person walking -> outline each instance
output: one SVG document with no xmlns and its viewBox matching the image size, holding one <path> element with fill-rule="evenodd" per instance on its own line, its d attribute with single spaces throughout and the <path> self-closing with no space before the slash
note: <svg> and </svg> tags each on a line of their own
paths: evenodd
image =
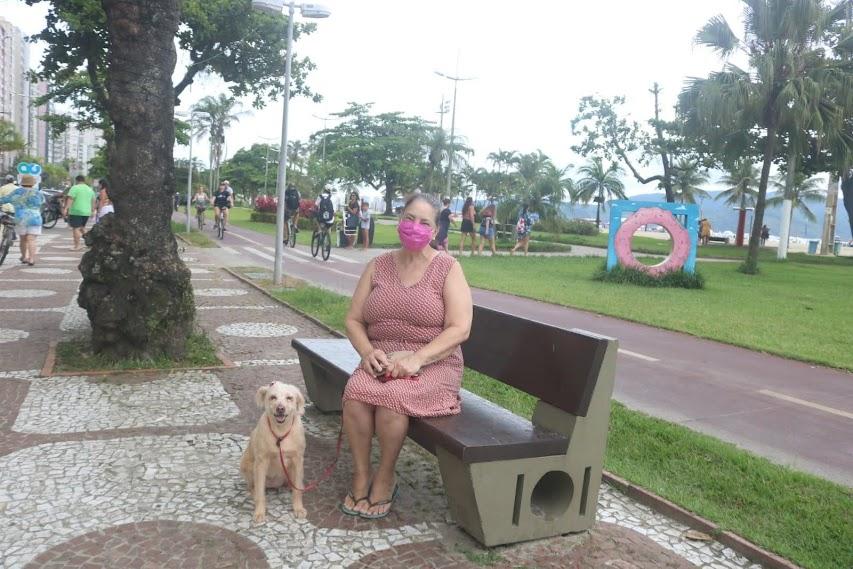
<svg viewBox="0 0 853 569">
<path fill-rule="evenodd" d="M 529 244 L 532 221 L 529 212 L 529 206 L 525 203 L 520 211 L 516 227 L 516 234 L 517 242 L 515 246 L 511 249 L 510 254 L 513 255 L 516 250 L 523 245 L 525 257 L 528 255 Z"/>
<path fill-rule="evenodd" d="M 770 235 L 769 228 L 765 223 L 761 228 L 760 245 L 763 247 L 766 243 L 769 238 Z"/>
<path fill-rule="evenodd" d="M 708 245 L 710 241 L 711 231 L 711 225 L 710 221 L 706 218 L 702 218 L 700 221 L 700 236 L 702 245 Z"/>
<path fill-rule="evenodd" d="M 114 212 L 114 207 L 109 195 L 109 185 L 107 179 L 100 179 L 98 183 L 99 191 L 97 201 L 97 213 L 95 223 L 97 223 L 106 215 Z"/>
<path fill-rule="evenodd" d="M 356 242 L 359 229 L 359 220 L 360 214 L 359 195 L 355 192 L 351 192 L 349 198 L 345 212 L 345 234 L 347 241 L 347 247 L 352 248 Z"/>
<path fill-rule="evenodd" d="M 95 208 L 96 195 L 93 189 L 85 183 L 85 176 L 79 175 L 75 178 L 76 184 L 69 189 L 65 202 L 63 213 L 63 217 L 67 218 L 68 224 L 72 229 L 72 233 L 75 251 L 81 249 L 80 240 L 85 232 L 85 227 Z"/>
<path fill-rule="evenodd" d="M 491 199 L 489 203 L 485 208 L 481 210 L 480 214 L 481 220 L 479 230 L 480 239 L 479 240 L 479 254 L 482 255 L 484 243 L 487 239 L 490 244 L 490 248 L 493 256 L 496 255 L 496 250 L 495 237 L 496 233 L 494 220 L 496 217 L 496 208 L 494 203 Z"/>
<path fill-rule="evenodd" d="M 21 255 L 20 261 L 31 266 L 35 264 L 36 246 L 36 237 L 42 233 L 42 221 L 41 208 L 45 201 L 42 192 L 35 187 L 37 179 L 33 176 L 28 174 L 21 177 L 21 186 L 0 199 L 0 205 L 11 204 L 15 209 L 16 232 L 20 240 Z"/>
<path fill-rule="evenodd" d="M 369 232 L 371 220 L 371 215 L 367 201 L 362 201 L 360 215 L 359 217 L 363 243 L 363 250 L 368 250 L 370 240 L 369 237 Z"/>
<path fill-rule="evenodd" d="M 448 238 L 450 225 L 453 220 L 453 216 L 450 207 L 451 200 L 445 197 L 442 201 L 443 207 L 439 215 L 438 226 L 438 232 L 435 241 L 436 249 L 440 251 L 448 251 Z"/>
<path fill-rule="evenodd" d="M 469 196 L 466 199 L 463 205 L 462 212 L 462 222 L 460 231 L 461 235 L 459 251 L 460 256 L 464 251 L 464 247 L 466 236 L 470 236 L 471 242 L 471 255 L 476 254 L 476 239 L 474 229 L 474 222 L 476 214 L 475 208 L 473 204 L 473 198 Z"/>
</svg>

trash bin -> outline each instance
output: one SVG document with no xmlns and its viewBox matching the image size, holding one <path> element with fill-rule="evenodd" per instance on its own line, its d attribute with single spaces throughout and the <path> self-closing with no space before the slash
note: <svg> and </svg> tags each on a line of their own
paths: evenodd
<svg viewBox="0 0 853 569">
<path fill-rule="evenodd" d="M 842 242 L 843 241 L 837 240 L 836 240 L 833 245 L 833 254 L 837 256 L 839 256 L 841 252 Z"/>
<path fill-rule="evenodd" d="M 813 255 L 817 254 L 818 248 L 820 241 L 815 239 L 810 239 L 808 243 L 808 254 Z"/>
</svg>

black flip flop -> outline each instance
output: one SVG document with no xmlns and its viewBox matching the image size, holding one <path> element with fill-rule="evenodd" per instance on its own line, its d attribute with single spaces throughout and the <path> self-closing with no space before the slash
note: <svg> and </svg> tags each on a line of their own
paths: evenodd
<svg viewBox="0 0 853 569">
<path fill-rule="evenodd" d="M 344 500 L 338 505 L 341 512 L 347 515 L 351 516 L 358 517 L 362 515 L 362 513 L 346 506 Z M 348 492 L 347 496 L 352 500 L 355 506 L 356 506 L 363 501 L 368 501 L 369 504 L 368 496 L 365 496 L 359 499 L 356 499 L 352 492 Z"/>
</svg>

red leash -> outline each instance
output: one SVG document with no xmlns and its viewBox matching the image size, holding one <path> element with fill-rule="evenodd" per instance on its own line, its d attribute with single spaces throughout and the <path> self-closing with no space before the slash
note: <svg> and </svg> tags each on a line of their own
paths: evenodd
<svg viewBox="0 0 853 569">
<path fill-rule="evenodd" d="M 307 492 L 311 491 L 317 488 L 320 483 L 328 479 L 332 474 L 339 458 L 342 446 L 343 427 L 341 418 L 341 425 L 337 441 L 335 458 L 323 471 L 320 477 L 303 488 L 299 488 L 294 485 L 285 464 L 281 443 L 287 438 L 293 427 L 293 423 L 290 428 L 282 437 L 277 437 L 273 429 L 268 414 L 267 416 L 267 422 L 272 435 L 276 440 L 276 446 L 278 446 L 280 462 L 286 477 L 288 483 L 291 488 L 298 491 Z"/>
</svg>

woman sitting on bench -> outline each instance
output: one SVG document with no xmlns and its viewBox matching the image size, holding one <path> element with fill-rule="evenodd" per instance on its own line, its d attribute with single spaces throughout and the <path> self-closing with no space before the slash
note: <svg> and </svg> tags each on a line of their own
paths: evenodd
<svg viewBox="0 0 853 569">
<path fill-rule="evenodd" d="M 434 250 L 428 245 L 436 234 L 438 208 L 424 196 L 416 193 L 406 201 L 398 228 L 402 248 L 379 256 L 368 264 L 358 283 L 346 321 L 347 336 L 361 357 L 361 365 L 349 379 L 343 397 L 343 426 L 350 445 L 353 461 L 352 487 L 340 506 L 343 513 L 377 520 L 388 515 L 398 492 L 395 476 L 395 464 L 408 430 L 409 417 L 431 417 L 457 414 L 461 411 L 459 396 L 463 366 L 460 346 L 469 336 L 472 319 L 472 296 L 461 267 L 452 256 Z M 374 473 L 370 460 L 373 433 L 378 435 L 381 461 Z"/>
</svg>

